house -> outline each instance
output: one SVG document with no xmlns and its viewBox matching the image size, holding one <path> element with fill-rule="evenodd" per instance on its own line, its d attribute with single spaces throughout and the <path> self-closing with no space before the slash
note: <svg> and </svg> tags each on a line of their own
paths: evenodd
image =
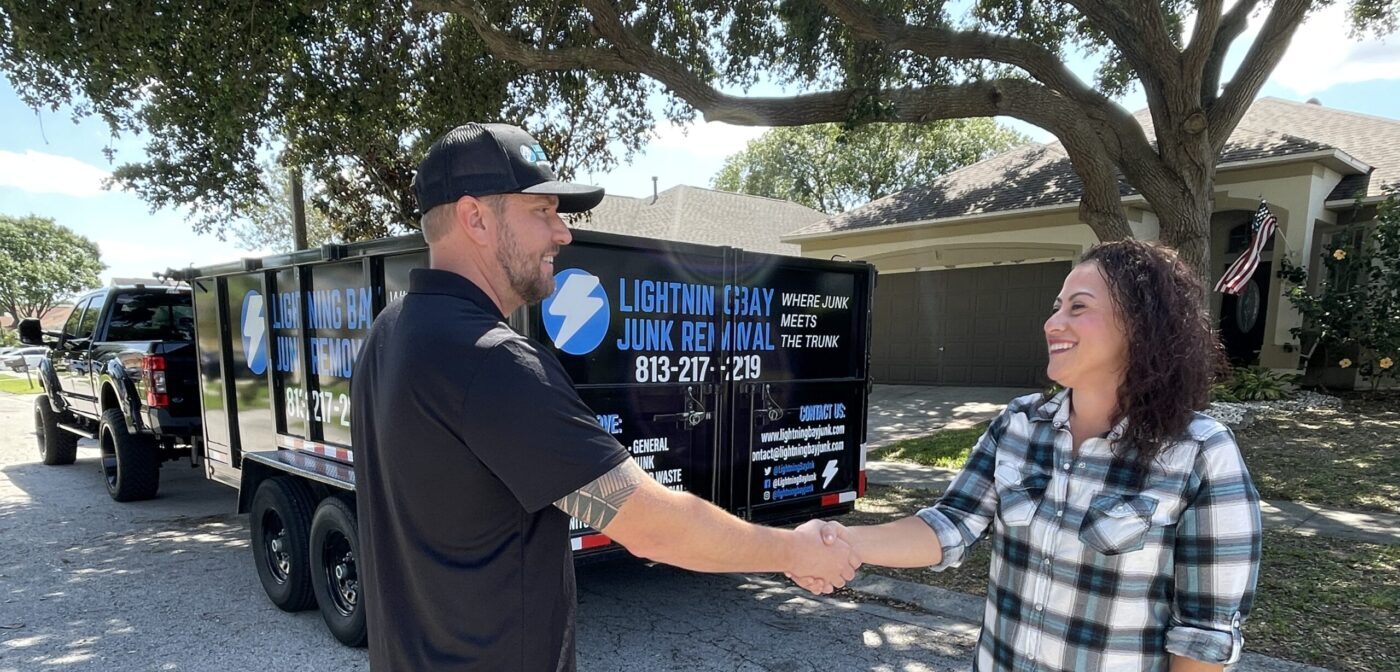
<svg viewBox="0 0 1400 672">
<path fill-rule="evenodd" d="M 1076 215 L 1081 186 L 1060 143 L 1026 145 L 948 174 L 927 185 L 893 195 L 789 233 L 781 240 L 799 245 L 803 256 L 827 258 L 836 253 L 874 263 L 881 273 L 872 341 L 872 374 L 879 382 L 972 385 L 1039 385 L 1047 358 L 1040 326 L 1072 261 L 1097 240 Z M 1334 236 L 1371 221 L 1386 187 L 1400 186 L 1400 121 L 1274 98 L 1262 98 L 1252 106 L 1226 144 L 1216 173 L 1210 247 L 1211 282 L 1215 282 L 1249 243 L 1251 217 L 1263 198 L 1280 224 L 1245 292 L 1239 297 L 1211 293 L 1211 308 L 1232 361 L 1296 371 L 1301 363 L 1289 330 L 1302 322 L 1284 297 L 1285 285 L 1276 275 L 1282 255 L 1318 267 L 1317 251 Z M 1122 185 L 1127 218 L 1137 237 L 1155 239 L 1160 229 L 1150 205 L 1127 184 Z M 1151 123 L 1146 113 L 1137 114 L 1143 124 Z"/>
<path fill-rule="evenodd" d="M 74 308 L 73 303 L 63 303 L 50 308 L 40 319 L 41 329 L 51 331 L 60 331 Z M 7 327 L 13 320 L 8 311 L 2 311 L 0 315 L 0 325 Z"/>
<path fill-rule="evenodd" d="M 679 185 L 643 198 L 607 195 L 599 206 L 569 222 L 571 227 L 658 239 L 701 244 L 738 247 L 748 251 L 794 256 L 800 256 L 800 246 L 782 241 L 783 234 L 825 219 L 827 214 L 789 201 L 689 186 Z"/>
</svg>

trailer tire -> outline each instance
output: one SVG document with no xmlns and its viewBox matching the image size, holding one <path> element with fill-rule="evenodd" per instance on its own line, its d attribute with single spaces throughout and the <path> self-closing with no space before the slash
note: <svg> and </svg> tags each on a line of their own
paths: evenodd
<svg viewBox="0 0 1400 672">
<path fill-rule="evenodd" d="M 53 411 L 46 394 L 39 394 L 35 400 L 35 430 L 39 451 L 44 465 L 70 465 L 75 461 L 78 437 L 74 434 L 58 426 L 59 414 Z"/>
<path fill-rule="evenodd" d="M 280 609 L 290 612 L 304 611 L 315 604 L 312 591 L 309 537 L 311 516 L 314 500 L 309 488 L 298 479 L 286 475 L 264 480 L 258 487 L 251 503 L 249 518 L 252 550 L 258 577 L 270 601 Z"/>
<path fill-rule="evenodd" d="M 119 408 L 110 408 L 102 412 L 99 433 L 99 446 L 102 457 L 102 470 L 109 495 L 117 502 L 127 502 L 151 499 L 157 494 L 159 483 L 160 456 L 155 443 L 149 436 L 128 433 L 124 416 Z"/>
<path fill-rule="evenodd" d="M 338 496 L 324 498 L 318 506 L 311 525 L 311 556 L 312 580 L 318 605 L 328 628 L 339 641 L 349 647 L 362 647 L 366 645 L 367 636 L 362 585 L 358 577 L 357 565 L 360 549 L 355 510 Z"/>
</svg>

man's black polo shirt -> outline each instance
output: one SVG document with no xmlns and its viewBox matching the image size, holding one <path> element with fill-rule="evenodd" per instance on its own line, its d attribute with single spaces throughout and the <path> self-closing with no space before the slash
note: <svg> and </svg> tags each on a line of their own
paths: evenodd
<svg viewBox="0 0 1400 672">
<path fill-rule="evenodd" d="M 469 280 L 452 272 L 416 268 L 411 274 L 409 293 L 377 317 L 352 376 L 353 442 L 364 590 L 371 665 L 375 671 L 574 671 L 575 586 L 567 516 L 551 504 L 627 460 L 625 449 L 600 428 L 555 357 L 508 327 L 495 304 Z"/>
</svg>

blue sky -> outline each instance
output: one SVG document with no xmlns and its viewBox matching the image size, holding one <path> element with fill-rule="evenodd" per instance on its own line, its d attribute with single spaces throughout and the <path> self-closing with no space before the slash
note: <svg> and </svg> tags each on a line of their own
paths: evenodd
<svg viewBox="0 0 1400 672">
<path fill-rule="evenodd" d="M 154 211 L 132 193 L 104 191 L 100 184 L 113 168 L 102 152 L 108 146 L 116 151 L 117 164 L 143 158 L 142 141 L 135 137 L 112 138 L 103 122 L 89 118 L 74 123 L 69 110 L 35 112 L 20 101 L 9 81 L 0 78 L 0 165 L 0 213 L 15 215 L 35 214 L 49 217 L 98 243 L 108 269 L 102 277 L 146 277 L 165 268 L 221 262 L 256 254 L 210 236 L 194 234 L 181 211 Z M 1340 3 L 1313 16 L 1295 38 L 1288 54 L 1261 93 L 1299 102 L 1315 96 L 1326 106 L 1400 120 L 1400 34 L 1386 41 L 1349 39 Z M 726 158 L 765 129 L 701 123 L 680 129 L 663 121 L 655 131 L 656 138 L 629 164 L 605 174 L 583 175 L 581 179 L 603 186 L 611 193 L 632 196 L 649 196 L 655 175 L 662 190 L 680 184 L 707 186 Z M 1038 141 L 1052 140 L 1046 131 L 1012 120 L 1005 120 Z M 1071 60 L 1072 69 L 1087 79 L 1095 65 L 1084 57 Z M 1121 101 L 1130 111 L 1146 106 L 1139 92 Z M 1243 56 L 1239 47 L 1227 63 L 1227 72 Z M 1257 23 L 1236 45 L 1248 44 L 1255 34 Z"/>
</svg>

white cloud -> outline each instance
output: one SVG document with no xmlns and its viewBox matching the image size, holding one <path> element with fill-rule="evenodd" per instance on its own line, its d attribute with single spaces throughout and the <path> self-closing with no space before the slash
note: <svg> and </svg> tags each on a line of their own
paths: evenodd
<svg viewBox="0 0 1400 672">
<path fill-rule="evenodd" d="M 1348 3 L 1336 3 L 1314 13 L 1296 32 L 1288 50 L 1271 77 L 1271 81 L 1295 91 L 1302 97 L 1341 84 L 1377 80 L 1400 79 L 1400 43 L 1390 43 L 1374 38 L 1358 40 L 1350 35 L 1349 21 L 1346 14 Z M 1242 53 L 1241 45 L 1252 44 L 1267 13 L 1258 11 L 1251 20 L 1250 29 L 1235 44 Z"/>
<path fill-rule="evenodd" d="M 78 197 L 93 197 L 107 192 L 102 188 L 103 180 L 110 176 L 109 172 L 73 158 L 29 150 L 25 150 L 23 154 L 0 150 L 0 186 L 14 187 L 27 192 L 57 194 Z"/>
<path fill-rule="evenodd" d="M 181 241 L 161 243 L 150 240 L 150 236 L 139 235 L 132 239 L 100 239 L 96 241 L 101 252 L 101 261 L 109 267 L 101 274 L 104 281 L 112 277 L 149 277 L 153 272 L 234 261 L 246 257 L 258 257 L 272 254 L 272 250 L 260 250 L 250 251 L 237 249 L 230 243 L 221 242 L 211 237 L 198 236 L 187 230 L 169 232 L 167 237 Z"/>
<path fill-rule="evenodd" d="M 652 132 L 654 139 L 648 144 L 647 148 L 673 149 L 704 157 L 725 157 L 743 150 L 747 143 L 763 134 L 770 127 L 759 127 L 739 126 L 716 122 L 708 122 L 681 126 L 667 122 L 654 127 Z"/>
</svg>

